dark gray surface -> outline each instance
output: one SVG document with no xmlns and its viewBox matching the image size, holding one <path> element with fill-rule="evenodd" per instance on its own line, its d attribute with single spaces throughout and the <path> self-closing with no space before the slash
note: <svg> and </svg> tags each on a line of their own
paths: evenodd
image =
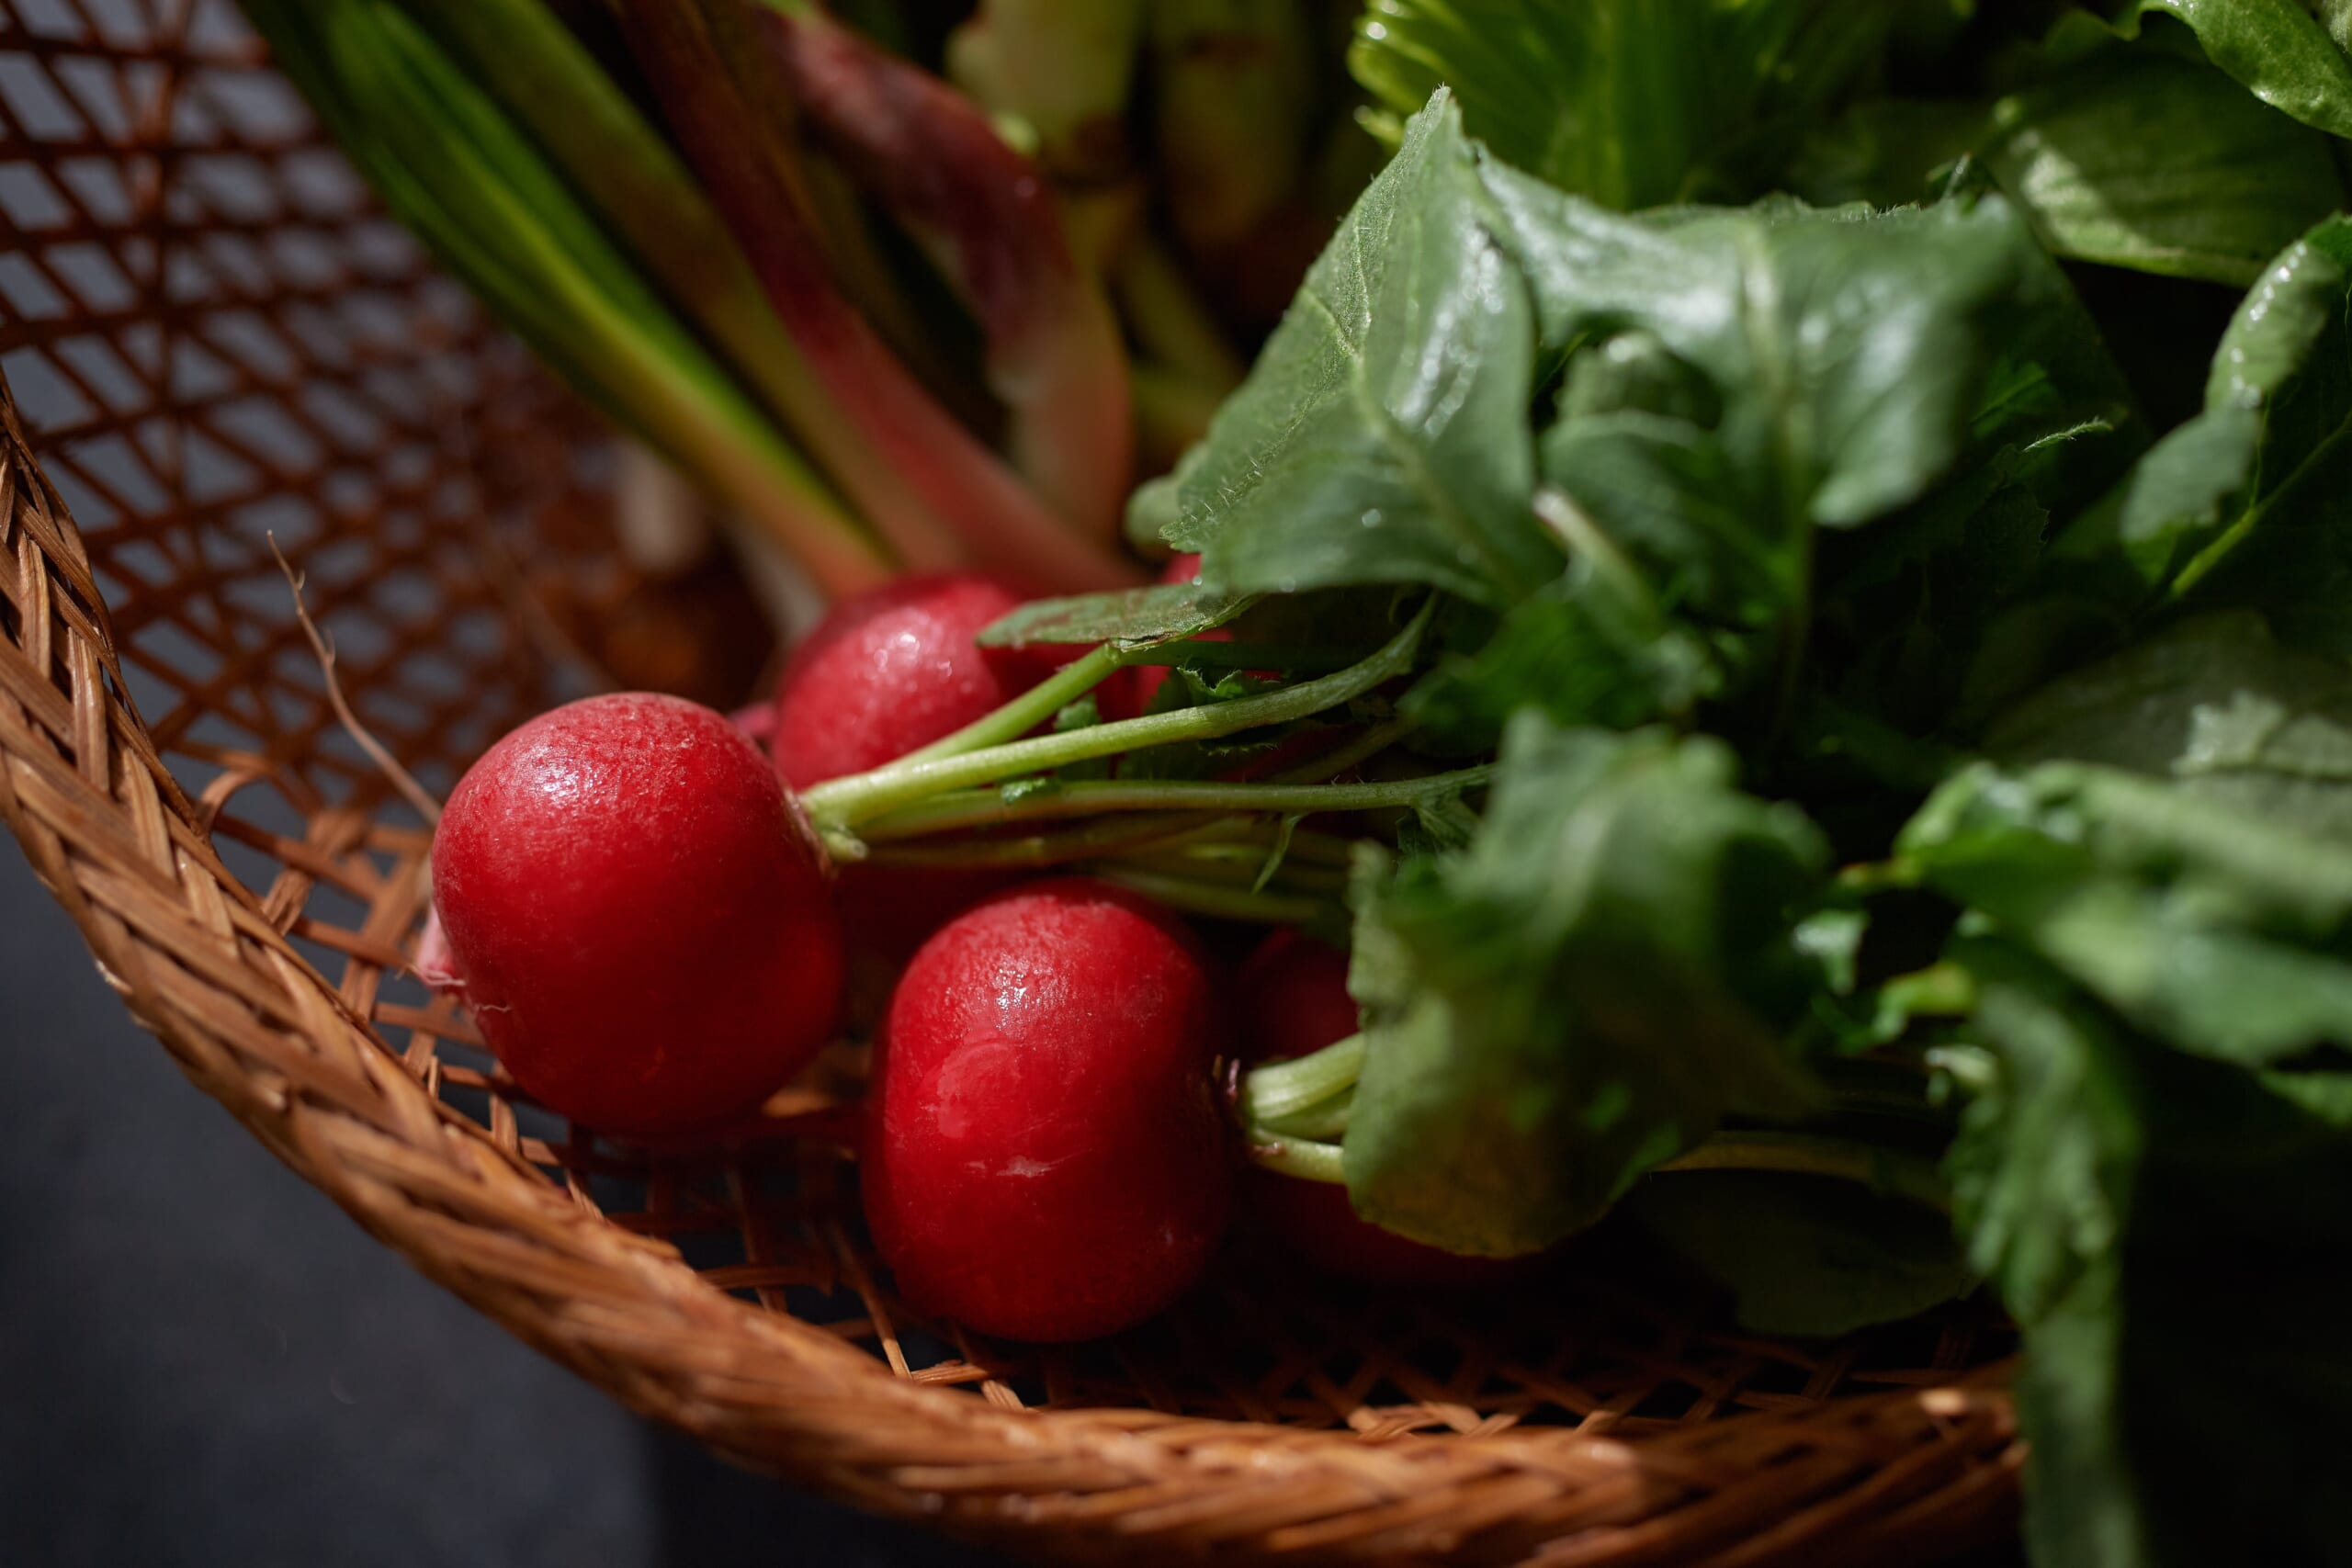
<svg viewBox="0 0 2352 1568">
<path fill-rule="evenodd" d="M 425 1280 L 285 1168 L 193 1087 L 102 983 L 73 925 L 34 879 L 14 843 L 0 834 L 0 1563 L 14 1568 L 155 1568 L 333 1564 L 339 1568 L 725 1568 L 733 1564 L 971 1564 L 986 1560 L 907 1529 L 864 1518 L 718 1464 L 684 1441 L 640 1422 Z"/>
</svg>

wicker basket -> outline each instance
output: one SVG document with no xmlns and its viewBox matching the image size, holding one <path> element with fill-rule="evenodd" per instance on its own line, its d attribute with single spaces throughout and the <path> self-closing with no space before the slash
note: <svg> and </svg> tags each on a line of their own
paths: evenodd
<svg viewBox="0 0 2352 1568">
<path fill-rule="evenodd" d="M 581 1375 L 740 1461 L 853 1502 L 1028 1552 L 1616 1564 L 1924 1562 L 2009 1528 L 2019 1461 L 1997 1326 L 1965 1313 L 1833 1345 L 1770 1343 L 1731 1332 L 1706 1297 L 1589 1259 L 1496 1302 L 1367 1299 L 1236 1264 L 1168 1319 L 1111 1343 L 1048 1353 L 982 1342 L 905 1310 L 869 1261 L 842 1162 L 808 1147 L 651 1166 L 573 1134 L 511 1091 L 458 1014 L 407 975 L 428 839 L 339 728 L 268 541 L 300 566 L 363 719 L 436 790 L 494 733 L 556 697 L 563 631 L 725 623 L 730 583 L 647 584 L 613 566 L 599 438 L 377 211 L 266 66 L 227 0 L 0 0 L 0 366 L 9 385 L 0 451 L 0 812 L 138 1020 L 256 1136 L 417 1267 Z M 747 680 L 761 653 L 736 638 L 662 677 L 717 688 Z M 847 1060 L 793 1094 L 813 1106 L 854 1085 Z"/>
</svg>

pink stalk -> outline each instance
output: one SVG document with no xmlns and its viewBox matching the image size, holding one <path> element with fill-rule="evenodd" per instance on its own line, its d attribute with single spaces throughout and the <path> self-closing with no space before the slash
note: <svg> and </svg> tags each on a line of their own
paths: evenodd
<svg viewBox="0 0 2352 1568">
<path fill-rule="evenodd" d="M 632 47 L 688 157 L 751 262 L 779 319 L 851 426 L 964 541 L 977 558 L 1035 592 L 1074 592 L 1128 583 L 1137 573 L 1105 545 L 1080 536 L 1061 524 L 999 458 L 933 400 L 835 287 L 803 207 L 727 71 L 727 62 L 691 0 L 629 0 L 626 18 Z"/>
<path fill-rule="evenodd" d="M 1133 441 L 1128 367 L 1116 325 L 1096 278 L 1075 261 L 1053 192 L 1038 166 L 1006 144 L 976 105 L 938 78 L 871 45 L 813 7 L 755 0 L 752 34 L 820 141 L 925 248 L 984 330 L 989 385 L 1011 412 L 1009 439 L 1014 464 L 1063 515 L 1095 536 L 1114 536 L 1132 478 Z"/>
</svg>

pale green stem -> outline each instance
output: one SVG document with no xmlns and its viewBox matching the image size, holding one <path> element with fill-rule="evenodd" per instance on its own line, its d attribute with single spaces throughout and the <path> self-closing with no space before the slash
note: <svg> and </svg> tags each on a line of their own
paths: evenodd
<svg viewBox="0 0 2352 1568">
<path fill-rule="evenodd" d="M 1009 801 L 993 789 L 954 791 L 864 822 L 858 835 L 875 844 L 959 829 L 1125 811 L 1204 809 L 1289 815 L 1403 807 L 1482 786 L 1494 776 L 1491 764 L 1407 780 L 1351 784 L 1259 784 L 1201 781 L 1084 780 L 1055 784 Z"/>
<path fill-rule="evenodd" d="M 1358 1032 L 1306 1055 L 1261 1065 L 1243 1077 L 1238 1110 L 1246 1128 L 1271 1134 L 1299 1131 L 1285 1124 L 1285 1120 L 1351 1091 L 1361 1071 L 1365 1053 L 1365 1037 Z"/>
<path fill-rule="evenodd" d="M 1343 705 L 1410 669 L 1434 605 L 1433 599 L 1380 650 L 1348 670 L 1268 694 L 1011 742 L 951 756 L 895 761 L 873 772 L 817 785 L 802 796 L 803 807 L 820 828 L 852 828 L 887 812 L 940 794 L 1159 745 L 1217 739 L 1249 729 L 1290 722 Z"/>
<path fill-rule="evenodd" d="M 1248 1156 L 1252 1165 L 1298 1179 L 1344 1186 L 1346 1180 L 1340 1145 L 1302 1138 L 1285 1138 L 1250 1146 Z"/>
<path fill-rule="evenodd" d="M 1045 681 L 981 718 L 896 760 L 891 767 L 963 755 L 1021 738 L 1088 693 L 1114 672 L 1126 660 L 1114 646 L 1106 643 L 1089 651 Z"/>
<path fill-rule="evenodd" d="M 1933 1161 L 1856 1141 L 1796 1133 L 1742 1131 L 1721 1133 L 1685 1154 L 1655 1168 L 1657 1172 L 1723 1170 L 1749 1170 L 1819 1176 L 1853 1181 L 1881 1192 L 1948 1213 L 1952 1202 L 1949 1185 Z"/>
<path fill-rule="evenodd" d="M 1292 895 L 1268 890 L 1256 890 L 1141 871 L 1114 862 L 1091 866 L 1091 873 L 1101 880 L 1129 888 L 1181 911 L 1216 919 L 1287 926 L 1305 925 L 1344 908 L 1330 897 Z"/>
</svg>

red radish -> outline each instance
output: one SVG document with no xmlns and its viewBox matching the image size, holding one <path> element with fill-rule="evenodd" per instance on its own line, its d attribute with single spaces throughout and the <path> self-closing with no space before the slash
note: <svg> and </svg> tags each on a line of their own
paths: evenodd
<svg viewBox="0 0 2352 1568">
<path fill-rule="evenodd" d="M 908 577 L 837 605 L 792 656 L 780 680 L 769 732 L 777 772 L 794 791 L 882 765 L 979 719 L 1050 673 L 1053 667 L 1032 653 L 983 649 L 974 640 L 982 629 L 1020 605 L 1020 597 L 999 581 L 975 573 Z M 852 867 L 839 878 L 837 904 L 845 933 L 855 951 L 892 966 L 905 958 L 944 919 L 1011 880 L 1007 873 Z"/>
<path fill-rule="evenodd" d="M 1087 1338 L 1124 1328 L 1160 1312 L 1196 1280 L 1217 1246 L 1228 1211 L 1236 1151 L 1214 1078 L 1216 1039 L 1214 984 L 1206 958 L 1170 915 L 1125 891 L 1084 878 L 1057 878 L 1007 891 L 969 909 L 936 932 L 910 961 L 889 1004 L 873 1086 L 861 1179 L 866 1214 L 877 1246 L 910 1301 L 987 1333 L 1043 1342 Z"/>
<path fill-rule="evenodd" d="M 882 765 L 981 718 L 1051 671 L 1033 656 L 981 649 L 976 635 L 1023 603 L 1017 594 L 995 579 L 975 574 L 937 574 L 905 578 L 837 605 L 792 655 L 778 683 L 772 749 L 778 771 L 795 791 Z"/>
<path fill-rule="evenodd" d="M 1458 1256 L 1407 1239 L 1357 1216 L 1342 1186 L 1253 1169 L 1247 1202 L 1281 1247 L 1327 1272 L 1369 1284 L 1408 1287 L 1463 1287 L 1500 1283 L 1524 1269 L 1524 1261 Z M 1344 953 L 1296 931 L 1277 931 L 1248 958 L 1238 975 L 1237 1012 L 1250 1061 L 1278 1060 L 1305 1055 L 1358 1031 L 1359 1011 L 1346 987 L 1349 960 Z"/>
<path fill-rule="evenodd" d="M 696 1131 L 745 1116 L 803 1066 L 830 1037 L 842 981 L 841 944 L 821 850 L 768 763 L 722 714 L 677 698 L 628 693 L 583 699 L 538 716 L 503 738 L 457 784 L 431 849 L 435 903 L 449 954 L 489 1047 L 525 1089 L 551 1109 L 605 1133 L 643 1136 Z"/>
<path fill-rule="evenodd" d="M 1350 955 L 1339 949 L 1296 931 L 1283 930 L 1268 935 L 1243 963 L 1238 974 L 1236 989 L 1245 1056 L 1252 1063 L 1303 1056 L 1358 1032 L 1361 1011 L 1347 987 Z"/>
</svg>

